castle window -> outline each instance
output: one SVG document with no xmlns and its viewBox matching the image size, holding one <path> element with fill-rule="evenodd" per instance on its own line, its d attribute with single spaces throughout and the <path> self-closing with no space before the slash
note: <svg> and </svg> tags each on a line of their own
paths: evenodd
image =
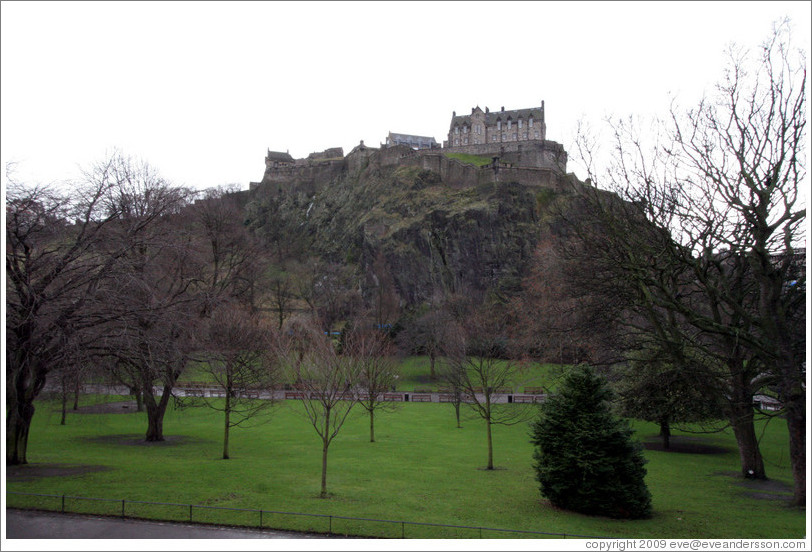
<svg viewBox="0 0 812 552">
<path fill-rule="evenodd" d="M 456 138 L 454 140 L 454 145 L 457 146 L 459 145 L 459 140 L 460 139 Z"/>
<path fill-rule="evenodd" d="M 457 134 L 459 134 L 459 127 L 455 127 L 454 129 L 454 133 Z"/>
<path fill-rule="evenodd" d="M 520 119 L 522 118 L 518 119 L 518 128 L 521 129 L 522 127 L 522 119 Z"/>
<path fill-rule="evenodd" d="M 539 131 L 535 131 L 534 136 L 537 139 L 539 139 Z"/>
<path fill-rule="evenodd" d="M 527 133 L 523 133 L 522 138 L 523 140 L 527 140 L 528 139 L 528 135 Z"/>
<path fill-rule="evenodd" d="M 497 121 L 497 130 L 501 130 L 502 126 L 502 125 L 501 121 Z"/>
<path fill-rule="evenodd" d="M 531 116 L 529 119 L 529 127 L 533 127 L 533 119 Z"/>
<path fill-rule="evenodd" d="M 511 123 L 513 122 L 509 119 L 507 122 L 507 129 L 510 130 L 511 128 Z"/>
</svg>

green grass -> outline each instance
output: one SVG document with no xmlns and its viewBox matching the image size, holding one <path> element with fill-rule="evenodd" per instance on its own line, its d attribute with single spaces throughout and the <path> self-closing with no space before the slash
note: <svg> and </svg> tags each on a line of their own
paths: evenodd
<svg viewBox="0 0 812 552">
<path fill-rule="evenodd" d="M 493 161 L 492 157 L 461 153 L 445 153 L 446 157 L 460 161 L 460 162 L 472 164 L 478 167 L 481 167 L 489 164 Z"/>
<path fill-rule="evenodd" d="M 146 414 L 69 414 L 67 426 L 60 426 L 57 403 L 41 403 L 35 416 L 29 446 L 30 467 L 50 463 L 106 466 L 107 470 L 69 476 L 42 477 L 7 481 L 8 491 L 103 498 L 109 502 L 69 501 L 68 509 L 118 515 L 122 500 L 189 504 L 536 531 L 605 537 L 722 538 L 803 538 L 805 525 L 804 512 L 788 508 L 784 498 L 756 499 L 738 476 L 739 463 L 734 438 L 727 433 L 700 437 L 705 442 L 725 448 L 722 454 L 684 454 L 647 451 L 647 483 L 653 495 L 655 516 L 650 520 L 622 521 L 590 517 L 554 509 L 540 495 L 532 466 L 532 448 L 527 424 L 494 427 L 495 471 L 483 471 L 487 456 L 483 422 L 474 418 L 463 419 L 463 429 L 456 429 L 451 405 L 403 403 L 397 411 L 377 415 L 375 443 L 368 443 L 368 420 L 358 407 L 330 448 L 328 474 L 329 499 L 318 499 L 320 479 L 320 440 L 301 415 L 297 403 L 289 400 L 275 408 L 268 423 L 231 432 L 231 460 L 221 460 L 221 414 L 205 409 L 168 410 L 164 425 L 166 436 L 183 438 L 180 442 L 150 445 L 120 444 L 117 435 L 140 439 L 146 430 Z M 790 484 L 786 425 L 777 419 L 767 427 L 761 442 L 772 483 Z M 328 518 L 264 514 L 263 525 L 289 529 L 327 531 Z M 400 524 L 368 523 L 333 519 L 333 531 L 400 537 Z M 188 507 L 127 504 L 127 514 L 188 521 Z M 256 526 L 257 514 L 195 509 L 194 520 Z M 479 537 L 466 530 L 405 526 L 407 538 Z M 8 504 L 59 509 L 59 499 L 35 499 L 8 494 Z M 641 439 L 656 435 L 656 426 L 638 421 L 635 426 Z M 517 534 L 486 533 L 482 536 L 516 538 Z"/>
<path fill-rule="evenodd" d="M 399 375 L 397 387 L 397 391 L 408 392 L 425 389 L 437 390 L 444 385 L 440 379 L 432 380 L 430 376 L 430 362 L 428 357 L 422 356 L 412 356 L 401 359 L 399 369 Z M 561 370 L 559 366 L 550 364 L 528 363 L 517 365 L 516 373 L 511 387 L 514 392 L 523 393 L 525 387 L 543 387 L 547 388 L 554 387 Z M 442 359 L 437 359 L 435 370 L 439 373 L 441 368 Z"/>
</svg>

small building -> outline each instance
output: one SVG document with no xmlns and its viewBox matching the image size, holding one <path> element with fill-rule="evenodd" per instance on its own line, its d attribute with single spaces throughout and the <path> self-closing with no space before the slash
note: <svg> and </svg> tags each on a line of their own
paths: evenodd
<svg viewBox="0 0 812 552">
<path fill-rule="evenodd" d="M 296 162 L 288 152 L 275 152 L 268 150 L 265 161 L 266 169 L 293 166 Z"/>
<path fill-rule="evenodd" d="M 432 137 L 420 136 L 396 133 L 390 131 L 386 139 L 385 145 L 389 147 L 397 145 L 405 145 L 415 150 L 430 149 L 436 149 L 440 147 L 440 144 Z"/>
</svg>

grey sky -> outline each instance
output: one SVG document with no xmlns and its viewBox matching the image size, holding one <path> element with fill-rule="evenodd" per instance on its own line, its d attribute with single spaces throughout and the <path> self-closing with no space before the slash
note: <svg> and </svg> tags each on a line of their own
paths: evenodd
<svg viewBox="0 0 812 552">
<path fill-rule="evenodd" d="M 548 137 L 569 147 L 579 118 L 597 124 L 606 114 L 663 114 L 673 96 L 690 105 L 721 76 L 725 46 L 732 41 L 754 48 L 769 35 L 773 21 L 790 15 L 796 43 L 809 51 L 811 10 L 809 2 L 455 2 L 359 3 L 323 2 L 177 2 L 2 2 L 2 162 L 15 161 L 17 178 L 30 182 L 66 181 L 114 148 L 148 161 L 174 182 L 199 189 L 233 182 L 244 188 L 262 177 L 265 149 L 288 151 L 296 158 L 337 145 L 347 152 L 361 141 L 377 147 L 389 131 L 445 138 L 452 112 L 465 113 L 475 106 L 514 109 L 536 106 L 545 99 Z"/>
</svg>

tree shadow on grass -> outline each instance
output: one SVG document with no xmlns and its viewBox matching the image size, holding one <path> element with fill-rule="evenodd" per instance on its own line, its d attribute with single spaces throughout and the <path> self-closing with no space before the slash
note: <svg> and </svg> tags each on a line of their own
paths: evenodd
<svg viewBox="0 0 812 552">
<path fill-rule="evenodd" d="M 85 474 L 110 470 L 109 466 L 97 465 L 67 464 L 51 463 L 30 463 L 21 465 L 7 466 L 6 471 L 6 476 L 8 481 L 30 481 L 44 477 L 64 477 L 81 475 Z"/>
<path fill-rule="evenodd" d="M 82 437 L 83 440 L 101 444 L 154 447 L 158 447 L 175 446 L 185 444 L 191 444 L 204 442 L 202 440 L 183 435 L 175 435 L 165 436 L 163 441 L 146 441 L 144 434 L 120 434 L 118 435 L 108 435 L 89 437 Z"/>
<path fill-rule="evenodd" d="M 642 443 L 643 447 L 648 450 L 671 453 L 692 454 L 723 454 L 733 451 L 729 447 L 707 444 L 701 437 L 683 436 L 670 436 L 670 445 L 668 449 L 664 449 L 662 439 L 658 436 L 646 438 Z"/>
</svg>

